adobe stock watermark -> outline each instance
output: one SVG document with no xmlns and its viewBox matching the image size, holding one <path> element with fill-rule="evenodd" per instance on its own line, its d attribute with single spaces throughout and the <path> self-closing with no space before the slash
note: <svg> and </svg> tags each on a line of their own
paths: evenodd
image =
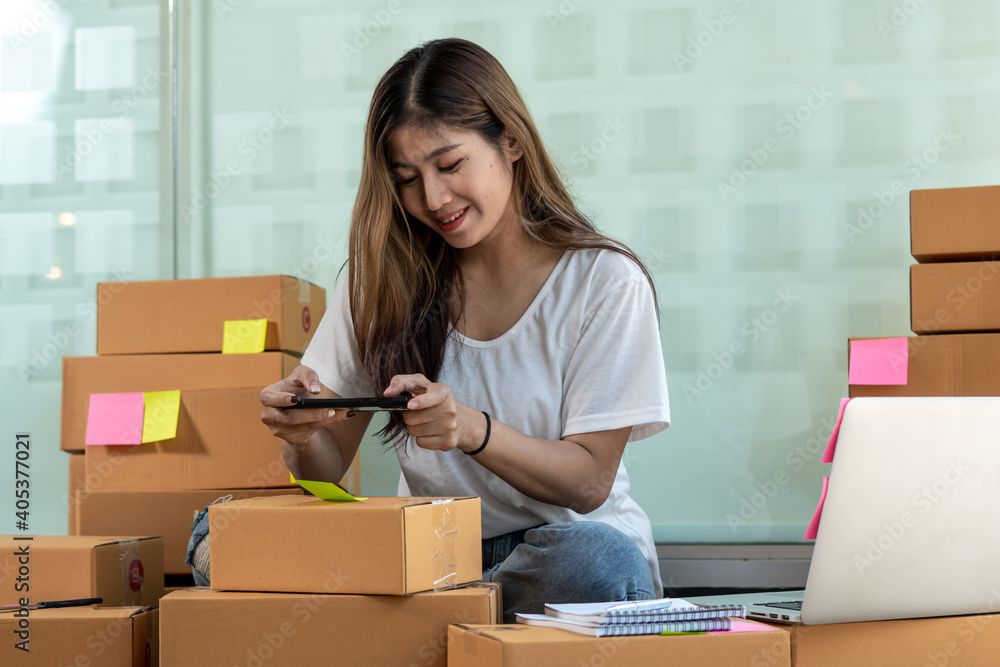
<svg viewBox="0 0 1000 667">
<path fill-rule="evenodd" d="M 118 115 L 114 118 L 104 118 L 99 121 L 96 128 L 85 130 L 72 147 L 66 149 L 64 159 L 54 164 L 52 170 L 57 181 L 61 181 L 64 176 L 73 172 L 96 148 L 102 144 L 106 137 L 129 124 L 132 113 L 167 77 L 167 73 L 158 71 L 151 66 L 146 66 L 145 75 L 128 93 L 112 102 L 109 109 Z"/>
<path fill-rule="evenodd" d="M 741 338 L 734 340 L 723 351 L 713 353 L 714 361 L 697 372 L 694 384 L 685 384 L 682 391 L 690 404 L 707 391 L 727 372 L 733 367 L 735 360 L 747 352 L 748 346 L 758 342 L 762 337 L 779 319 L 784 314 L 792 309 L 801 296 L 793 293 L 792 288 L 782 288 L 777 291 L 770 307 L 764 309 L 759 313 L 745 321 L 740 328 Z"/>
<path fill-rule="evenodd" d="M 560 25 L 576 14 L 578 8 L 587 2 L 587 0 L 561 0 L 555 9 L 546 9 L 545 16 L 551 31 L 555 31 Z"/>
<path fill-rule="evenodd" d="M 693 66 L 698 59 L 721 38 L 729 26 L 735 23 L 739 15 L 734 9 L 727 8 L 720 11 L 717 18 L 707 19 L 702 22 L 703 29 L 694 35 L 688 37 L 683 52 L 677 51 L 673 52 L 673 60 L 679 72 L 684 72 L 685 67 Z M 751 5 L 751 0 L 732 0 L 732 2 L 741 13 L 746 11 Z"/>
<path fill-rule="evenodd" d="M 266 125 L 246 137 L 237 147 L 238 153 L 242 156 L 242 160 L 231 159 L 227 161 L 223 169 L 210 172 L 208 180 L 192 194 L 191 204 L 179 203 L 178 212 L 185 222 L 190 223 L 195 212 L 201 212 L 231 184 L 232 178 L 241 174 L 264 151 L 272 144 L 276 136 L 289 127 L 297 119 L 284 107 L 280 109 L 274 108 Z"/>
<path fill-rule="evenodd" d="M 816 112 L 822 109 L 833 95 L 824 84 L 810 88 L 810 92 L 805 101 L 792 111 L 785 114 L 776 122 L 774 128 L 779 138 L 771 137 L 765 139 L 759 147 L 747 150 L 747 158 L 733 168 L 727 181 L 717 180 L 716 187 L 722 201 L 726 202 L 730 196 L 745 186 L 758 170 L 766 165 L 772 156 L 780 151 L 782 147 L 781 141 L 788 141 L 813 118 Z"/>
<path fill-rule="evenodd" d="M 872 228 L 907 190 L 907 181 L 895 179 L 886 190 L 877 190 L 873 192 L 873 201 L 857 209 L 857 217 L 854 223 L 844 223 L 843 229 L 849 243 L 854 244 L 856 240 Z M 909 177 L 908 182 L 912 184 L 921 178 L 961 137 L 949 127 L 939 128 L 931 145 L 918 154 L 911 155 L 901 166 L 902 175 Z"/>
<path fill-rule="evenodd" d="M 16 53 L 22 48 L 33 38 L 50 27 L 51 23 L 62 7 L 68 4 L 69 0 L 35 0 L 33 4 L 36 10 L 29 15 L 22 16 L 19 27 L 21 31 L 8 34 L 7 36 Z"/>
<path fill-rule="evenodd" d="M 389 0 L 384 9 L 370 11 L 371 18 L 363 23 L 355 26 L 352 43 L 341 41 L 339 45 L 340 50 L 346 61 L 350 62 L 356 56 L 360 56 L 362 51 L 370 45 L 382 32 L 390 26 L 393 21 L 403 10 L 403 0 Z M 412 0 L 404 0 L 408 2 Z"/>
<path fill-rule="evenodd" d="M 60 331 L 49 333 L 45 342 L 31 351 L 28 365 L 23 363 L 18 365 L 17 369 L 22 381 L 27 382 L 41 373 L 55 360 L 61 359 L 66 349 L 84 330 L 84 326 L 94 322 L 98 314 L 113 301 L 114 297 L 125 289 L 127 282 L 134 279 L 130 271 L 119 270 L 114 273 L 108 289 L 100 293 L 98 298 L 77 304 L 75 311 L 76 319 L 69 323 Z"/>
<path fill-rule="evenodd" d="M 776 470 L 769 479 L 754 482 L 756 490 L 748 496 L 740 497 L 739 508 L 736 513 L 726 513 L 725 519 L 734 535 L 742 527 L 747 526 L 772 499 L 777 496 L 779 490 L 791 481 L 791 472 L 798 473 L 811 461 L 824 453 L 836 420 L 824 417 L 820 419 L 820 425 L 806 442 L 797 445 L 791 450 L 787 452 L 783 460 L 786 466 Z"/>
<path fill-rule="evenodd" d="M 905 0 L 902 2 L 893 4 L 891 13 L 888 19 L 880 18 L 876 24 L 884 40 L 888 41 L 890 35 L 899 32 L 922 7 L 926 5 L 928 0 Z"/>
<path fill-rule="evenodd" d="M 606 118 L 604 126 L 597 136 L 585 145 L 581 145 L 571 156 L 572 161 L 579 171 L 583 171 L 607 151 L 609 146 L 618 140 L 628 125 L 622 121 L 620 116 L 616 116 L 614 119 Z"/>
<path fill-rule="evenodd" d="M 867 540 L 867 549 L 863 555 L 855 555 L 852 561 L 859 574 L 863 576 L 866 570 L 870 568 L 904 538 L 908 529 L 916 525 L 920 517 L 933 508 L 971 469 L 960 461 L 950 459 L 947 469 L 940 478 L 922 488 L 911 497 L 911 506 L 920 512 L 903 511 L 895 521 L 883 524 L 883 531 L 876 538 Z"/>
</svg>

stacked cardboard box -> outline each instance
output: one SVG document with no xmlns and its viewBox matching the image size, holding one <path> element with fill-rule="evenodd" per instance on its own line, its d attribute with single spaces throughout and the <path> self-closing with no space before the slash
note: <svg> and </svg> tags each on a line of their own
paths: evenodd
<svg viewBox="0 0 1000 667">
<path fill-rule="evenodd" d="M 292 277 L 275 275 L 262 277 L 105 283 L 97 286 L 98 357 L 64 357 L 61 448 L 71 453 L 69 507 L 69 532 L 87 535 L 117 533 L 160 535 L 165 539 L 165 574 L 169 577 L 191 574 L 183 562 L 194 513 L 221 496 L 244 497 L 295 493 L 280 453 L 280 443 L 260 421 L 259 390 L 291 374 L 323 315 L 326 296 L 323 289 Z M 98 394 L 142 393 L 180 391 L 175 437 L 135 445 L 85 445 L 91 397 Z M 224 353 L 226 322 L 256 321 L 264 351 L 239 354 Z M 356 460 L 344 481 L 349 489 L 358 493 L 360 477 Z"/>
<path fill-rule="evenodd" d="M 907 337 L 905 351 L 899 353 L 896 365 L 905 365 L 907 372 L 905 384 L 850 384 L 850 396 L 1000 396 L 1000 278 L 1000 218 L 1000 186 L 913 190 L 910 198 L 911 252 L 918 263 L 910 267 L 911 327 L 916 336 Z"/>
<path fill-rule="evenodd" d="M 497 623 L 502 615 L 499 584 L 481 582 L 481 522 L 479 498 L 371 498 L 356 502 L 329 502 L 312 497 L 291 495 L 240 500 L 211 506 L 209 513 L 212 588 L 172 592 L 161 601 L 161 661 L 163 665 L 209 666 L 235 664 L 311 664 L 327 661 L 316 657 L 336 653 L 339 662 L 363 665 L 446 665 L 449 623 Z"/>
<path fill-rule="evenodd" d="M 4 535 L 0 537 L 0 606 L 13 605 L 0 616 L 0 631 L 7 639 L 0 648 L 0 665 L 106 665 L 118 667 L 148 667 L 156 664 L 158 616 L 155 606 L 163 594 L 163 541 L 160 537 L 48 536 Z M 68 602 L 80 605 L 63 608 L 36 608 L 39 603 Z M 83 604 L 92 599 L 99 599 L 99 603 Z"/>
</svg>

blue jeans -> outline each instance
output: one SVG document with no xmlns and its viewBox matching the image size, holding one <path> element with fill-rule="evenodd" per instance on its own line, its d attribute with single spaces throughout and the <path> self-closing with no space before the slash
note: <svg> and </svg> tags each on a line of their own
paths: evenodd
<svg viewBox="0 0 1000 667">
<path fill-rule="evenodd" d="M 600 522 L 581 521 L 546 525 L 510 533 L 483 540 L 483 580 L 502 583 L 503 622 L 514 623 L 516 613 L 544 613 L 544 603 L 573 603 L 651 599 L 655 597 L 655 588 L 647 560 L 631 539 L 613 527 Z"/>
<path fill-rule="evenodd" d="M 194 581 L 197 586 L 209 586 L 210 582 L 207 574 L 202 572 L 195 566 L 193 561 L 195 549 L 202 540 L 208 536 L 209 529 L 208 514 L 208 505 L 203 510 L 198 513 L 191 528 L 192 533 L 189 539 L 185 561 L 186 566 L 191 567 Z"/>
</svg>

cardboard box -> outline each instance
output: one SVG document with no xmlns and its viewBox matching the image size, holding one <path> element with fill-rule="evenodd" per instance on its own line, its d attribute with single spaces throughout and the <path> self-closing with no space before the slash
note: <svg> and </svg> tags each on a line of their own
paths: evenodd
<svg viewBox="0 0 1000 667">
<path fill-rule="evenodd" d="M 477 583 L 465 588 L 403 596 L 329 595 L 218 592 L 204 588 L 172 593 L 161 601 L 162 634 L 161 663 L 166 666 L 215 667 L 222 665 L 307 665 L 326 664 L 443 667 L 446 663 L 448 624 L 453 622 L 494 623 L 501 617 L 499 584 Z"/>
<path fill-rule="evenodd" d="M 92 445 L 86 447 L 85 466 L 88 480 L 100 479 L 99 483 L 88 482 L 88 488 L 95 490 L 144 490 L 243 489 L 293 486 L 281 455 L 281 443 L 260 420 L 261 405 L 259 399 L 261 387 L 181 390 L 180 407 L 176 438 L 138 445 Z"/>
<path fill-rule="evenodd" d="M 237 501 L 212 506 L 209 511 L 211 572 L 212 588 L 220 590 L 400 595 L 433 589 L 444 584 L 461 584 L 482 579 L 481 515 L 479 498 L 444 499 L 380 497 L 357 502 L 342 503 L 323 501 L 311 496 L 278 496 Z"/>
<path fill-rule="evenodd" d="M 163 593 L 163 539 L 159 537 L 53 536 L 36 536 L 26 539 L 22 536 L 2 535 L 0 539 L 0 605 L 19 603 L 22 596 L 33 602 L 100 597 L 104 606 L 138 605 L 143 606 L 155 605 Z"/>
<path fill-rule="evenodd" d="M 283 350 L 302 354 L 326 310 L 325 289 L 289 276 L 272 275 L 267 276 L 100 283 L 97 287 L 97 351 L 99 355 L 215 352 L 222 352 L 224 322 L 228 320 L 268 319 L 265 350 Z"/>
<path fill-rule="evenodd" d="M 13 613 L 0 614 L 0 633 L 5 639 L 0 648 L 0 664 L 30 667 L 78 666 L 125 667 L 149 667 L 159 665 L 159 611 L 154 607 L 96 607 L 92 606 L 28 611 L 27 652 L 19 649 L 16 644 L 23 641 L 17 633 L 19 620 Z"/>
<path fill-rule="evenodd" d="M 1000 614 L 979 615 L 804 626 L 785 626 L 790 632 L 792 663 L 795 667 L 875 667 L 898 666 L 976 667 L 997 664 L 997 656 L 1000 651 Z"/>
<path fill-rule="evenodd" d="M 78 524 L 83 535 L 131 534 L 160 535 L 164 540 L 164 574 L 169 575 L 190 575 L 191 569 L 184 562 L 195 513 L 219 498 L 230 494 L 235 499 L 296 493 L 294 489 L 261 489 L 257 490 L 127 491 L 97 491 L 80 493 Z"/>
<path fill-rule="evenodd" d="M 1000 186 L 984 186 L 910 191 L 911 254 L 920 262 L 969 261 L 1000 258 Z"/>
<path fill-rule="evenodd" d="M 297 356 L 274 352 L 267 352 L 260 354 L 234 355 L 230 354 L 136 355 L 97 357 L 63 357 L 61 449 L 65 451 L 84 451 L 89 394 L 108 393 L 206 389 L 256 386 L 259 390 L 289 375 L 300 362 Z"/>
<path fill-rule="evenodd" d="M 918 264 L 910 266 L 911 300 L 911 329 L 918 334 L 932 334 L 944 332 L 996 332 L 1000 330 L 1000 262 L 991 261 Z"/>
<path fill-rule="evenodd" d="M 907 385 L 849 385 L 849 397 L 888 396 L 1000 396 L 1000 333 L 994 334 L 950 334 L 908 337 Z M 852 337 L 849 341 L 863 340 Z"/>
<path fill-rule="evenodd" d="M 605 665 L 694 667 L 721 665 L 746 665 L 752 667 L 786 667 L 791 666 L 788 631 L 746 620 L 751 625 L 768 629 L 756 632 L 721 633 L 663 636 L 655 635 L 595 638 L 560 629 L 515 624 L 503 625 L 454 624 L 449 627 L 448 646 L 448 667 L 523 667 L 542 665 Z"/>
<path fill-rule="evenodd" d="M 67 493 L 64 497 L 68 508 L 68 535 L 80 535 L 78 523 L 79 512 L 77 502 L 77 492 L 83 490 L 85 485 L 85 465 L 83 453 L 69 453 L 69 476 Z M 103 534 L 112 534 L 120 531 L 110 531 Z M 123 531 L 128 534 L 131 531 Z M 144 534 L 140 532 L 135 534 Z"/>
</svg>

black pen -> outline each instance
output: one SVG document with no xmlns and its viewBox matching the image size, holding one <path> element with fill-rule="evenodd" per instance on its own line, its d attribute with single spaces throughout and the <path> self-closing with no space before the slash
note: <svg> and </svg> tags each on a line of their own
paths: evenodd
<svg viewBox="0 0 1000 667">
<path fill-rule="evenodd" d="M 17 604 L 7 605 L 0 607 L 0 613 L 5 612 L 16 611 L 20 609 L 35 610 L 39 609 L 60 608 L 82 606 L 87 606 L 103 602 L 103 598 L 99 597 L 87 598 L 67 600 L 47 601 L 40 602 L 32 605 L 21 606 Z"/>
</svg>

